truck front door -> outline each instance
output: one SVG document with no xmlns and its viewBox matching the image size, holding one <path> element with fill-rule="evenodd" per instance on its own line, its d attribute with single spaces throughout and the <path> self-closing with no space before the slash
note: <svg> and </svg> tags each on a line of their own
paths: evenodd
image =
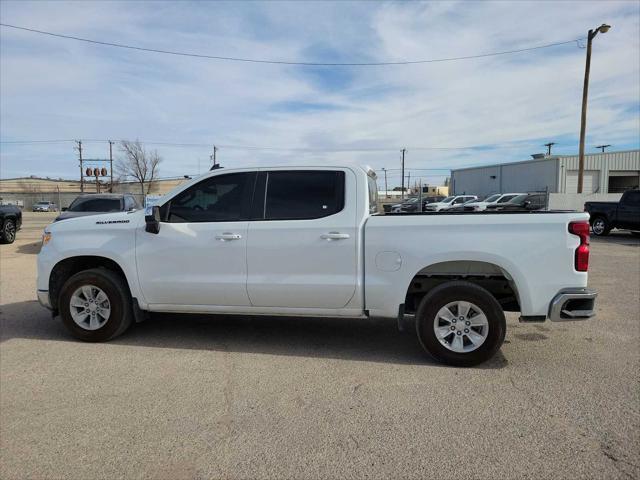
<svg viewBox="0 0 640 480">
<path fill-rule="evenodd" d="M 258 206 L 249 225 L 247 249 L 248 269 L 247 289 L 252 305 L 263 307 L 311 308 L 336 309 L 345 307 L 354 295 L 357 279 L 357 249 L 358 241 L 356 181 L 355 173 L 348 169 L 304 169 L 300 170 L 276 170 L 259 173 L 256 188 L 254 207 Z"/>
<path fill-rule="evenodd" d="M 220 306 L 250 306 L 246 288 L 247 265 L 246 260 L 246 250 L 248 219 L 256 172 L 217 175 L 203 180 L 178 194 L 161 206 L 161 226 L 158 234 L 147 233 L 143 227 L 137 231 L 136 252 L 138 273 L 143 294 L 148 304 Z"/>
</svg>

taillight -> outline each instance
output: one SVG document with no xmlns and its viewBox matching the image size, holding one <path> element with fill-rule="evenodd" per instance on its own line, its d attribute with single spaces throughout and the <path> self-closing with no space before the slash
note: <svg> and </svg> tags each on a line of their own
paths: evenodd
<svg viewBox="0 0 640 480">
<path fill-rule="evenodd" d="M 589 223 L 585 221 L 583 222 L 571 222 L 569 225 L 569 232 L 580 237 L 580 244 L 575 252 L 575 270 L 584 272 L 588 271 L 589 257 Z"/>
</svg>

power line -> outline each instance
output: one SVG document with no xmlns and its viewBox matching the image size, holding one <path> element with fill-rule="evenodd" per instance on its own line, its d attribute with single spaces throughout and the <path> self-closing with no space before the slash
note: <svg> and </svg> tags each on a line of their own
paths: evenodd
<svg viewBox="0 0 640 480">
<path fill-rule="evenodd" d="M 578 42 L 585 38 L 579 38 L 519 49 L 455 57 L 431 59 L 402 61 L 368 62 L 305 62 L 234 57 L 212 55 L 148 48 L 111 42 L 95 40 L 69 35 L 61 34 L 3 23 L 0 23 L 1 26 L 43 35 L 100 45 L 161 54 L 227 61 L 251 63 L 307 66 L 330 66 L 341 67 L 405 65 L 447 62 L 474 59 L 532 51 L 575 43 L 579 46 Z"/>
<path fill-rule="evenodd" d="M 70 139 L 66 139 L 64 140 L 31 140 L 9 141 L 0 141 L 0 144 L 17 144 L 15 145 L 24 144 L 39 144 L 56 143 L 75 142 L 75 140 Z"/>
<path fill-rule="evenodd" d="M 216 148 L 243 150 L 282 151 L 289 152 L 312 153 L 347 153 L 370 152 L 396 152 L 399 148 L 375 147 L 351 148 L 346 147 L 342 148 L 334 148 L 320 147 L 316 148 L 296 147 L 281 147 L 231 144 L 222 144 L 216 143 Z M 407 150 L 422 151 L 452 151 L 486 149 L 486 148 L 499 149 L 518 149 L 534 145 L 532 144 L 523 144 L 513 145 L 508 142 L 504 144 L 488 144 L 468 146 L 435 147 L 421 146 L 407 147 Z M 146 145 L 166 146 L 175 147 L 194 147 L 211 148 L 212 143 L 156 142 L 158 141 L 146 141 L 138 140 L 141 144 Z M 25 145 L 50 143 L 73 142 L 77 140 L 19 140 L 15 141 L 0 141 L 0 144 L 19 145 Z M 108 143 L 110 140 L 94 139 L 83 139 L 83 143 Z"/>
</svg>

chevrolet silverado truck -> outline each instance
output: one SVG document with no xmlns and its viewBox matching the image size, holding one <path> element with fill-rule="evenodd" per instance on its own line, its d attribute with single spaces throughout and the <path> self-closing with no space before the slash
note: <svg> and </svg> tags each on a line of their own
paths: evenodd
<svg viewBox="0 0 640 480">
<path fill-rule="evenodd" d="M 630 190 L 624 192 L 619 202 L 600 202 L 596 201 L 586 202 L 583 209 L 590 214 L 590 221 L 592 233 L 597 236 L 607 236 L 613 228 L 625 229 L 632 230 L 633 235 L 640 235 L 640 190 Z"/>
<path fill-rule="evenodd" d="M 502 345 L 506 332 L 505 311 L 518 311 L 522 322 L 564 321 L 593 317 L 596 292 L 587 289 L 589 249 L 588 214 L 581 212 L 456 213 L 378 214 L 376 174 L 365 167 L 343 166 L 217 169 L 174 189 L 148 211 L 119 212 L 65 220 L 46 226 L 38 259 L 37 297 L 41 304 L 59 315 L 72 336 L 89 342 L 106 341 L 123 333 L 132 323 L 143 320 L 147 312 L 158 312 L 394 319 L 402 327 L 412 326 L 425 351 L 438 361 L 457 366 L 471 366 L 491 358 Z"/>
</svg>

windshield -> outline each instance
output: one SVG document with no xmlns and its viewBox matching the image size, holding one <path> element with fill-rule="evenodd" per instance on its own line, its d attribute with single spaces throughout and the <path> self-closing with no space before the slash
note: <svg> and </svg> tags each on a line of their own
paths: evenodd
<svg viewBox="0 0 640 480">
<path fill-rule="evenodd" d="M 528 195 L 524 194 L 513 197 L 508 203 L 517 204 L 521 203 L 526 199 Z"/>
<path fill-rule="evenodd" d="M 40 201 L 42 202 L 37 202 L 36 205 L 47 205 L 50 203 L 46 201 Z"/>
<path fill-rule="evenodd" d="M 508 202 L 512 199 L 518 195 L 505 195 L 504 197 L 500 199 L 497 203 L 504 203 Z"/>
<path fill-rule="evenodd" d="M 414 203 L 418 201 L 419 199 L 416 197 L 412 198 L 411 198 L 405 201 L 405 203 Z"/>
<path fill-rule="evenodd" d="M 496 195 L 492 195 L 484 200 L 484 202 L 489 203 L 491 203 L 497 201 L 500 197 L 502 195 L 498 194 L 494 194 Z"/>
<path fill-rule="evenodd" d="M 442 200 L 441 199 L 441 203 L 450 203 L 455 198 L 457 197 L 453 196 L 449 196 L 451 197 L 447 197 Z"/>
<path fill-rule="evenodd" d="M 118 198 L 77 198 L 70 206 L 68 210 L 74 212 L 113 212 L 121 210 L 121 200 Z"/>
</svg>

